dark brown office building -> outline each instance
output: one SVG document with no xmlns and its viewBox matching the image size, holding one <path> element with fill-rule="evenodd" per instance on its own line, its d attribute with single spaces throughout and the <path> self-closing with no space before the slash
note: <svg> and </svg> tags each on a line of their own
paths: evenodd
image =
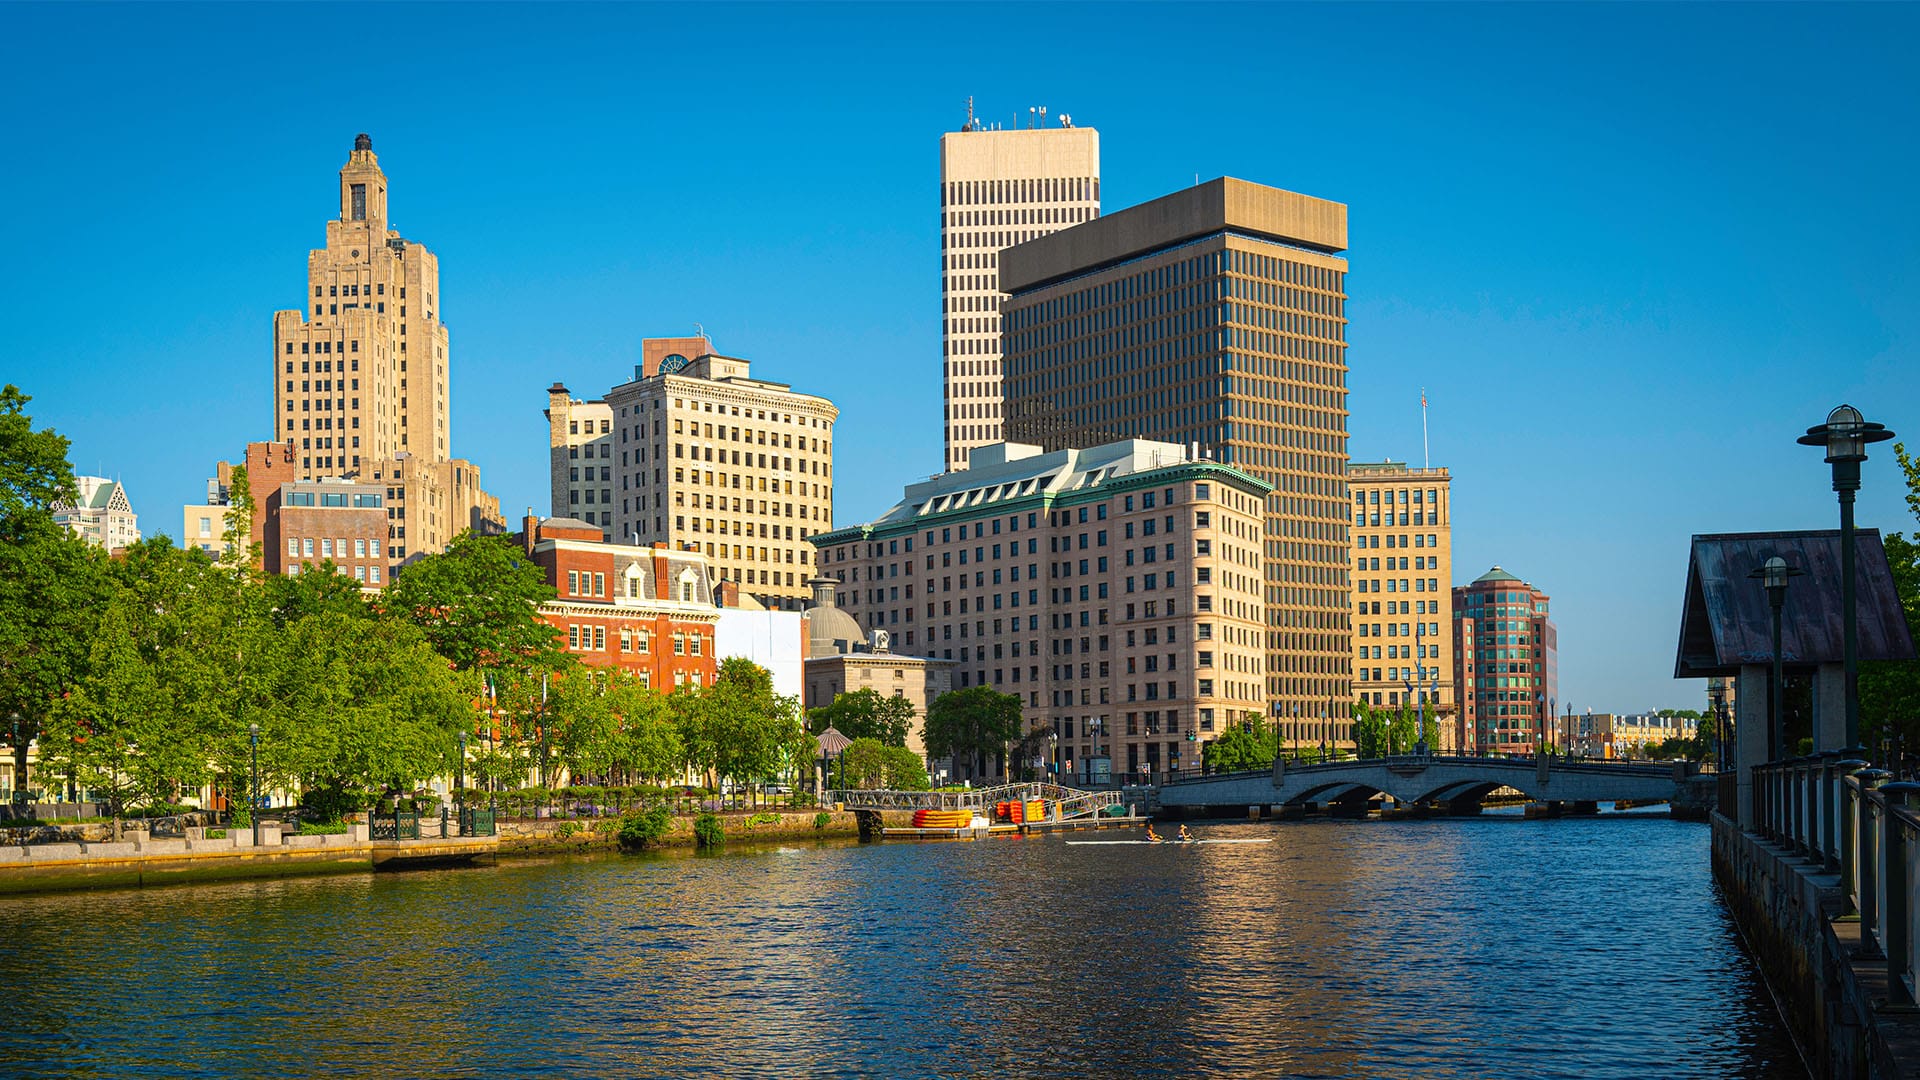
<svg viewBox="0 0 1920 1080">
<path fill-rule="evenodd" d="M 1006 438 L 1054 450 L 1140 438 L 1188 444 L 1271 484 L 1264 538 L 1267 619 L 1266 693 L 1277 716 L 1290 722 L 1323 714 L 1344 721 L 1352 692 L 1345 363 L 1346 206 L 1224 177 L 1013 247 L 1001 253 L 1000 286 L 1008 295 L 1004 313 Z"/>
</svg>

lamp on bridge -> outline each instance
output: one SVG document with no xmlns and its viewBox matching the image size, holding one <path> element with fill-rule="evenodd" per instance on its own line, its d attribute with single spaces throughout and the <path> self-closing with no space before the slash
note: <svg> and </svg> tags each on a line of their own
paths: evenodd
<svg viewBox="0 0 1920 1080">
<path fill-rule="evenodd" d="M 1771 617 L 1771 639 L 1772 653 L 1769 686 L 1769 736 L 1768 761 L 1781 759 L 1784 742 L 1783 714 L 1781 698 L 1783 693 L 1782 616 L 1788 585 L 1791 578 L 1804 575 L 1805 571 L 1788 565 L 1782 557 L 1772 556 L 1760 567 L 1750 572 L 1749 577 L 1760 579 L 1768 595 Z"/>
<path fill-rule="evenodd" d="M 1854 506 L 1856 494 L 1861 485 L 1861 463 L 1867 459 L 1866 445 L 1896 437 L 1884 425 L 1865 421 L 1860 411 L 1844 403 L 1831 411 L 1825 424 L 1810 427 L 1797 443 L 1826 448 L 1825 461 L 1832 465 L 1832 487 L 1839 499 L 1841 518 L 1841 556 L 1845 726 L 1844 736 L 1848 749 L 1860 746 L 1858 698 L 1858 631 L 1857 627 Z"/>
<path fill-rule="evenodd" d="M 1722 683 L 1709 683 L 1709 698 L 1715 721 L 1715 754 L 1717 771 L 1725 772 L 1727 768 L 1727 750 L 1729 743 L 1726 730 L 1725 709 L 1726 686 Z"/>
</svg>

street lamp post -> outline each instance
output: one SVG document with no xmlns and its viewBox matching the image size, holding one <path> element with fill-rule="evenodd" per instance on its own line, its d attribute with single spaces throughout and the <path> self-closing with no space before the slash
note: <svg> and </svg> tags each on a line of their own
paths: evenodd
<svg viewBox="0 0 1920 1080">
<path fill-rule="evenodd" d="M 1709 689 L 1710 707 L 1714 715 L 1715 751 L 1716 770 L 1722 772 L 1726 771 L 1726 735 L 1724 721 L 1724 699 L 1726 691 L 1724 685 L 1717 686 L 1710 684 Z"/>
<path fill-rule="evenodd" d="M 253 832 L 253 844 L 257 847 L 261 842 L 261 834 L 258 759 L 258 741 L 259 727 L 257 723 L 250 723 L 248 727 L 251 747 L 251 759 L 252 791 L 250 805 L 250 816 Z"/>
<path fill-rule="evenodd" d="M 461 797 L 457 794 L 464 789 L 464 765 L 467 754 L 468 732 L 463 728 L 459 733 L 459 750 L 456 762 L 456 772 L 455 785 L 456 799 Z"/>
<path fill-rule="evenodd" d="M 1841 555 L 1845 720 L 1844 738 L 1848 749 L 1860 746 L 1858 706 L 1858 643 L 1857 638 L 1854 501 L 1861 484 L 1861 463 L 1867 459 L 1866 445 L 1896 437 L 1883 425 L 1866 421 L 1858 409 L 1844 403 L 1831 411 L 1825 424 L 1812 427 L 1796 442 L 1826 448 L 1825 461 L 1832 466 L 1832 487 L 1839 499 L 1841 518 Z"/>
<path fill-rule="evenodd" d="M 1783 558 L 1774 555 L 1761 566 L 1750 572 L 1749 577 L 1760 579 L 1768 595 L 1771 617 L 1771 657 L 1769 691 L 1769 736 L 1768 761 L 1781 760 L 1784 743 L 1784 726 L 1782 704 L 1783 682 L 1782 627 L 1783 607 L 1790 578 L 1805 575 L 1803 570 L 1789 566 Z M 1851 616 L 1849 612 L 1849 634 L 1851 634 Z"/>
</svg>

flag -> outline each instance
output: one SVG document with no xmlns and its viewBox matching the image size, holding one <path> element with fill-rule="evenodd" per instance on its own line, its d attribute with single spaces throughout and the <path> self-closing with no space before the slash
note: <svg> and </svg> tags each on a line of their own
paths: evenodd
<svg viewBox="0 0 1920 1080">
<path fill-rule="evenodd" d="M 1428 402 L 1423 387 L 1421 394 L 1421 405 L 1423 409 L 1428 408 Z"/>
</svg>

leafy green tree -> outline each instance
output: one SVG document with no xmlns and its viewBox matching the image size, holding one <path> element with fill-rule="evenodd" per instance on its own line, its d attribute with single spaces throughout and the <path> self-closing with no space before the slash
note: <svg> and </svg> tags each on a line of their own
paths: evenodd
<svg viewBox="0 0 1920 1080">
<path fill-rule="evenodd" d="M 977 775 L 986 775 L 986 755 L 1004 752 L 1009 744 L 1020 737 L 1022 725 L 1021 700 L 1017 695 L 1000 693 L 983 685 L 946 692 L 929 704 L 923 724 L 923 742 L 931 759 L 951 758 L 973 762 Z"/>
<path fill-rule="evenodd" d="M 474 676 L 452 670 L 417 627 L 329 612 L 299 620 L 287 630 L 289 651 L 298 658 L 304 692 L 291 703 L 293 768 L 304 790 L 303 802 L 335 820 L 341 812 L 365 808 L 384 791 L 410 792 L 430 777 L 451 772 L 460 728 L 470 719 Z"/>
<path fill-rule="evenodd" d="M 793 697 L 775 694 L 769 672 L 743 657 L 723 660 L 711 688 L 680 687 L 670 696 L 687 766 L 717 779 L 737 781 L 759 780 L 789 771 L 810 758 L 812 741 L 801 722 L 798 703 Z"/>
<path fill-rule="evenodd" d="M 865 737 L 851 741 L 841 759 L 840 781 L 851 788 L 877 789 L 890 787 L 885 781 L 887 762 L 885 744 L 874 738 Z"/>
<path fill-rule="evenodd" d="M 67 457 L 69 441 L 49 428 L 35 432 L 24 408 L 32 399 L 12 383 L 0 388 L 0 535 L 9 534 L 22 522 L 38 519 L 55 500 L 74 494 L 74 476 Z"/>
<path fill-rule="evenodd" d="M 1259 719 L 1233 724 L 1229 729 L 1204 745 L 1202 758 L 1210 772 L 1227 772 L 1271 768 L 1278 753 L 1277 733 Z"/>
<path fill-rule="evenodd" d="M 457 536 L 445 552 L 424 557 L 402 570 L 385 589 L 380 602 L 384 612 L 420 626 L 436 650 L 461 670 L 508 668 L 551 672 L 563 667 L 568 656 L 561 647 L 558 630 L 537 617 L 537 606 L 557 596 L 540 569 L 521 548 L 505 537 L 480 535 L 469 531 Z"/>
<path fill-rule="evenodd" d="M 51 429 L 35 430 L 25 408 L 31 398 L 10 383 L 0 390 L 0 742 L 11 750 L 15 791 L 25 792 L 27 782 L 26 759 L 29 744 L 38 737 L 55 704 L 68 694 L 86 670 L 107 585 L 105 554 L 52 522 L 50 503 L 74 492 L 73 472 L 67 460 L 68 440 Z"/>
<path fill-rule="evenodd" d="M 931 783 L 923 759 L 909 748 L 898 746 L 885 746 L 884 751 L 883 783 L 887 789 L 901 791 L 924 791 L 930 789 Z"/>
<path fill-rule="evenodd" d="M 27 790 L 27 748 L 40 734 L 54 706 L 72 691 L 88 670 L 103 604 L 109 589 L 106 554 L 82 541 L 44 515 L 11 523 L 0 541 L 0 741 L 10 747 L 16 792 Z"/>
<path fill-rule="evenodd" d="M 1861 664 L 1859 685 L 1863 741 L 1874 748 L 1891 739 L 1909 754 L 1920 748 L 1920 661 L 1868 661 Z M 1911 636 L 1920 642 L 1920 541 L 1920 537 L 1894 533 L 1882 538 L 1891 572 Z M 1907 486 L 1906 502 L 1916 521 L 1920 521 L 1920 461 L 1910 455 L 1903 441 L 1893 447 Z"/>
<path fill-rule="evenodd" d="M 377 613 L 368 601 L 361 583 L 338 571 L 330 561 L 301 574 L 267 577 L 262 584 L 261 602 L 274 627 L 279 630 L 314 615 L 333 614 L 356 619 L 373 619 Z"/>
<path fill-rule="evenodd" d="M 1362 702 L 1356 702 L 1352 707 L 1354 740 L 1356 757 L 1364 759 L 1385 756 L 1389 750 L 1389 732 L 1391 721 L 1387 710 Z"/>
<path fill-rule="evenodd" d="M 830 704 L 807 712 L 809 730 L 816 736 L 831 727 L 850 739 L 873 738 L 889 746 L 904 747 L 916 714 L 912 703 L 904 697 L 882 695 L 870 688 L 838 694 Z"/>
</svg>

